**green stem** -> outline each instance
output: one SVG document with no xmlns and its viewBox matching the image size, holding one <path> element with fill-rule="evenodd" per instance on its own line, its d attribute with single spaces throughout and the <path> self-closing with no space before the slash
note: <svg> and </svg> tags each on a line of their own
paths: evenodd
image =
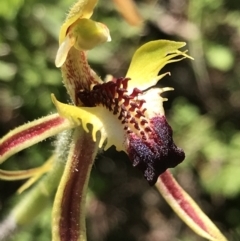
<svg viewBox="0 0 240 241">
<path fill-rule="evenodd" d="M 45 177 L 43 177 L 41 181 L 28 192 L 25 195 L 19 203 L 13 209 L 8 216 L 0 225 L 0 241 L 6 240 L 11 235 L 18 229 L 23 227 L 28 224 L 32 222 L 32 220 L 36 218 L 47 205 L 52 198 L 52 196 L 56 189 L 58 185 L 64 169 L 65 163 L 60 161 L 55 161 L 51 170 Z"/>
</svg>

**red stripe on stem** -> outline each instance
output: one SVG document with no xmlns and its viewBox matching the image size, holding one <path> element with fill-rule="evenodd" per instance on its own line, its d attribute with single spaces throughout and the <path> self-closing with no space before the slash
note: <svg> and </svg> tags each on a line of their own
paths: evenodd
<svg viewBox="0 0 240 241">
<path fill-rule="evenodd" d="M 67 161 L 71 161 L 70 167 L 67 171 L 69 176 L 64 188 L 62 196 L 61 207 L 60 219 L 59 226 L 59 233 L 61 241 L 77 241 L 81 237 L 85 235 L 85 212 L 84 214 L 85 206 L 85 200 L 88 181 L 89 177 L 89 173 L 91 169 L 95 156 L 97 146 L 96 142 L 93 142 L 91 134 L 83 133 L 75 143 L 74 142 L 75 147 L 72 154 L 72 159 Z"/>
<path fill-rule="evenodd" d="M 49 131 L 52 127 L 57 126 L 63 123 L 66 120 L 63 118 L 58 116 L 53 119 L 48 120 L 42 123 L 36 125 L 32 127 L 25 129 L 22 131 L 18 132 L 10 137 L 8 138 L 0 144 L 0 156 L 2 156 L 7 152 L 19 145 L 25 143 L 23 142 L 29 141 L 35 137 L 40 135 L 44 133 L 45 132 Z"/>
<path fill-rule="evenodd" d="M 165 186 L 169 193 L 178 204 L 181 208 L 187 215 L 189 217 L 193 220 L 193 222 L 197 224 L 203 230 L 207 232 L 208 234 L 208 230 L 206 226 L 193 207 L 185 197 L 182 192 L 181 189 L 178 184 L 175 180 L 172 175 L 169 171 L 167 171 L 165 172 L 159 176 L 159 178 Z"/>
</svg>

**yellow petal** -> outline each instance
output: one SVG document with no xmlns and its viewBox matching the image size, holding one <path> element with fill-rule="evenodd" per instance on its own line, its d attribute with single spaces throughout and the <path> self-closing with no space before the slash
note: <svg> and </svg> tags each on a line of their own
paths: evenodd
<svg viewBox="0 0 240 241">
<path fill-rule="evenodd" d="M 59 43 L 61 44 L 64 40 L 66 36 L 68 28 L 75 22 L 79 19 L 86 18 L 90 18 L 93 13 L 93 10 L 97 3 L 97 0 L 80 0 L 76 2 L 70 10 L 64 23 L 61 28 L 59 38 Z"/>
<path fill-rule="evenodd" d="M 26 179 L 35 175 L 38 175 L 39 171 L 40 173 L 42 169 L 40 166 L 39 168 L 27 169 L 28 170 L 11 171 L 4 170 L 0 169 L 0 178 L 1 180 L 12 181 Z"/>
<path fill-rule="evenodd" d="M 17 191 L 18 194 L 20 194 L 31 186 L 38 180 L 46 173 L 52 169 L 54 160 L 56 159 L 55 155 L 52 155 L 41 167 L 37 168 L 38 170 L 38 172 L 23 184 Z"/>
<path fill-rule="evenodd" d="M 102 147 L 105 140 L 107 139 L 107 143 L 104 148 L 105 150 L 114 145 L 118 151 L 122 150 L 125 151 L 125 134 L 123 130 L 123 127 L 121 123 L 117 118 L 118 117 L 114 115 L 108 110 L 104 107 L 100 106 L 94 107 L 78 107 L 71 105 L 64 104 L 56 100 L 55 96 L 52 93 L 52 100 L 57 109 L 60 116 L 67 118 L 71 121 L 76 125 L 82 125 L 83 129 L 87 132 L 91 131 L 93 140 L 96 141 L 98 133 L 99 131 L 101 135 L 99 143 L 99 147 Z M 91 124 L 92 126 L 88 125 Z"/>
<path fill-rule="evenodd" d="M 186 45 L 184 42 L 177 42 L 165 40 L 159 40 L 155 41 L 152 41 L 145 44 L 138 49 L 135 53 L 132 59 L 130 66 L 126 75 L 126 77 L 132 78 L 129 82 L 129 92 L 136 86 L 142 90 L 146 89 L 156 84 L 160 78 L 157 76 L 159 71 L 167 64 L 173 62 L 179 61 L 183 58 L 192 58 L 184 52 L 179 51 L 178 49 Z M 182 58 L 175 59 L 171 59 L 180 56 Z"/>
<path fill-rule="evenodd" d="M 42 166 L 35 168 L 25 170 L 15 171 L 9 171 L 1 170 L 0 168 L 0 179 L 4 180 L 11 181 L 26 179 L 30 177 L 32 177 L 20 187 L 17 192 L 20 193 L 27 189 L 28 188 L 40 178 L 40 177 L 51 169 L 53 162 L 53 156 L 47 160 Z"/>
</svg>

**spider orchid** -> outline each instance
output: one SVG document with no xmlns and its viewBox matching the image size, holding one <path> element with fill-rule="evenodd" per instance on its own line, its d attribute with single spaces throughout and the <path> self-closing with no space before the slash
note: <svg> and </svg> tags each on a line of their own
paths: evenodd
<svg viewBox="0 0 240 241">
<path fill-rule="evenodd" d="M 159 95 L 172 88 L 155 88 L 156 83 L 168 73 L 158 75 L 158 73 L 166 64 L 179 61 L 184 58 L 190 58 L 186 53 L 179 50 L 186 43 L 163 40 L 149 42 L 138 49 L 135 53 L 125 77 L 119 78 L 110 77 L 103 82 L 90 67 L 87 60 L 86 51 L 111 39 L 108 28 L 104 25 L 89 19 L 98 0 L 80 0 L 71 9 L 60 31 L 59 46 L 55 62 L 57 67 L 61 67 L 63 82 L 72 101 L 71 105 L 59 102 L 52 94 L 52 100 L 57 109 L 57 113 L 46 116 L 17 128 L 2 138 L 0 142 L 0 164 L 16 153 L 49 137 L 59 134 L 55 152 L 51 158 L 41 167 L 22 171 L 10 171 L 0 170 L 0 178 L 7 180 L 30 178 L 21 189 L 22 192 L 45 173 L 48 172 L 25 196 L 12 211 L 0 226 L 0 240 L 17 227 L 21 227 L 27 224 L 44 208 L 48 196 L 57 189 L 52 214 L 52 241 L 81 241 L 86 240 L 85 220 L 85 205 L 88 182 L 90 171 L 99 148 L 106 150 L 114 145 L 118 151 L 123 151 L 128 155 L 132 165 L 140 170 L 150 185 L 155 185 L 169 204 L 182 220 L 198 234 L 206 239 L 214 241 L 227 241 L 217 228 L 201 210 L 188 194 L 184 192 L 167 169 L 174 167 L 183 161 L 185 156 L 183 150 L 175 145 L 172 138 L 172 130 L 168 123 L 164 114 L 163 104 L 164 98 Z"/>
</svg>

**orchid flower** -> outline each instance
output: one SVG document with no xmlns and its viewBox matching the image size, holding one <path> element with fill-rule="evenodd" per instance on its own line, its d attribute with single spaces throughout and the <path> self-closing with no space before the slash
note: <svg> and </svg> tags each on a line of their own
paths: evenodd
<svg viewBox="0 0 240 241">
<path fill-rule="evenodd" d="M 48 172 L 25 196 L 23 200 L 16 206 L 5 220 L 0 225 L 0 240 L 17 227 L 23 226 L 30 222 L 44 207 L 48 196 L 57 189 L 52 214 L 52 241 L 65 241 L 86 240 L 85 215 L 85 203 L 89 177 L 92 166 L 99 149 L 107 150 L 110 146 L 115 146 L 117 151 L 124 151 L 128 156 L 133 166 L 138 168 L 150 185 L 155 185 L 164 198 L 183 221 L 199 235 L 209 240 L 216 241 L 226 241 L 226 239 L 217 228 L 190 197 L 187 193 L 185 193 L 167 169 L 174 167 L 183 161 L 185 157 L 183 150 L 175 145 L 172 136 L 172 130 L 165 117 L 163 106 L 164 99 L 160 94 L 166 91 L 172 90 L 172 88 L 156 88 L 156 83 L 168 73 L 162 74 L 158 76 L 158 72 L 167 64 L 189 58 L 185 51 L 179 51 L 186 43 L 163 40 L 152 41 L 141 46 L 135 53 L 125 77 L 118 78 L 110 77 L 104 81 L 92 70 L 87 61 L 87 51 L 100 44 L 111 40 L 108 28 L 104 24 L 96 22 L 90 19 L 97 0 L 80 0 L 71 9 L 60 31 L 59 40 L 59 47 L 55 62 L 57 67 L 61 67 L 63 82 L 68 92 L 72 102 L 68 104 L 60 103 L 52 93 L 52 100 L 58 112 L 39 119 L 14 129 L 0 140 L 0 163 L 4 162 L 8 157 L 49 137 L 59 134 L 55 152 L 51 158 L 41 167 L 28 170 L 16 171 L 10 171 L 0 170 L 0 178 L 7 180 L 13 180 L 30 178 L 21 189 L 23 191 L 44 174 Z"/>
</svg>

